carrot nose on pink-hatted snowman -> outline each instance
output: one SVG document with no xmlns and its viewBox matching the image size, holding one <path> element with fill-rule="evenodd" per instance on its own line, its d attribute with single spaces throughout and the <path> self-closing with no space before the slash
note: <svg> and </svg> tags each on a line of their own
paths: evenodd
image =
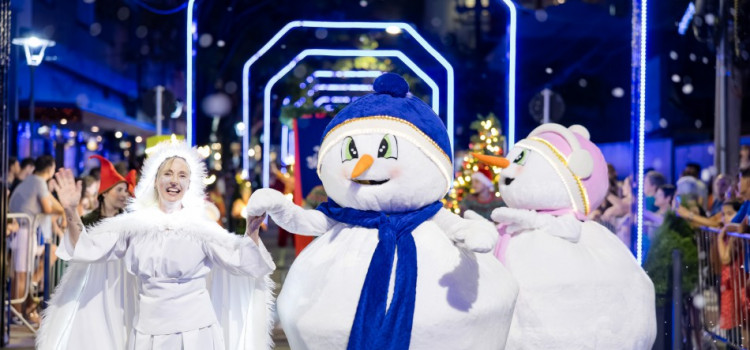
<svg viewBox="0 0 750 350">
<path fill-rule="evenodd" d="M 508 207 L 494 209 L 492 219 L 499 224 L 501 237 L 494 252 L 518 281 L 520 289 L 507 346 L 514 349 L 644 349 L 652 347 L 656 331 L 653 284 L 629 251 L 614 234 L 596 222 L 586 220 L 586 216 L 604 201 L 609 188 L 606 162 L 600 150 L 591 140 L 586 127 L 575 125 L 568 128 L 558 124 L 545 124 L 533 130 L 528 137 L 518 142 L 509 152 L 507 158 L 475 155 L 482 162 L 501 167 L 499 192 Z"/>
</svg>

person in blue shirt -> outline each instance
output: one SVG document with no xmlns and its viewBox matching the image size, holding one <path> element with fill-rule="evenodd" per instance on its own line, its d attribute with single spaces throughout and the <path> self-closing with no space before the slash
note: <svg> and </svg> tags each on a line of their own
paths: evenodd
<svg viewBox="0 0 750 350">
<path fill-rule="evenodd" d="M 750 216 L 750 169 L 744 169 L 739 173 L 738 192 L 738 199 L 744 202 L 743 203 L 736 215 L 731 222 L 737 226 L 731 229 L 742 232 L 746 232 L 748 228 L 748 216 Z"/>
</svg>

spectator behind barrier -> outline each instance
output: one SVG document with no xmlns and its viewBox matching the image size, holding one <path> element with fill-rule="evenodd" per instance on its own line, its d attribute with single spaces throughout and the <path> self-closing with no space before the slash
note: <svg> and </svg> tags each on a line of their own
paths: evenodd
<svg viewBox="0 0 750 350">
<path fill-rule="evenodd" d="M 732 220 L 732 222 L 730 230 L 741 232 L 748 232 L 748 218 L 750 215 L 750 169 L 746 169 L 740 172 L 739 177 L 737 196 L 739 200 L 744 201 L 738 212 Z"/>
<path fill-rule="evenodd" d="M 55 159 L 51 156 L 45 155 L 40 157 L 35 161 L 33 174 L 25 178 L 16 188 L 10 197 L 9 208 L 10 213 L 24 213 L 33 218 L 39 214 L 63 214 L 63 209 L 53 197 L 48 188 L 47 181 L 55 174 Z M 29 223 L 21 222 L 22 226 L 18 231 L 15 237 L 9 245 L 13 254 L 14 280 L 15 287 L 11 293 L 14 299 L 21 297 L 26 289 L 27 274 L 32 267 L 28 265 L 28 254 L 34 254 L 28 250 L 28 240 L 35 236 L 30 233 Z M 34 310 L 28 310 L 27 316 L 30 321 L 38 322 L 38 316 Z M 20 305 L 13 305 L 18 309 L 22 309 Z M 25 310 L 17 310 L 22 312 Z"/>
<path fill-rule="evenodd" d="M 696 209 L 700 210 L 700 208 L 694 208 L 692 211 L 688 202 L 689 198 L 695 198 L 694 195 L 688 194 L 683 194 L 681 197 L 686 199 L 682 203 L 686 205 L 679 205 L 676 210 L 677 215 L 687 220 L 695 227 L 707 226 L 708 227 L 721 227 L 726 217 L 723 203 L 727 203 L 729 195 L 725 192 L 731 192 L 727 189 L 724 189 L 725 184 L 730 188 L 728 178 L 722 175 L 719 175 L 714 182 L 714 189 L 715 195 L 711 209 L 717 211 L 713 214 L 707 214 L 704 212 L 696 212 Z M 716 194 L 720 194 L 722 191 L 726 193 L 721 197 L 717 197 Z M 697 201 L 694 207 L 697 207 Z"/>
<path fill-rule="evenodd" d="M 739 156 L 740 154 L 739 168 L 740 172 L 750 170 L 750 145 L 743 145 L 740 147 Z"/>
<path fill-rule="evenodd" d="M 654 204 L 657 209 L 656 213 L 648 211 L 644 212 L 644 220 L 651 222 L 655 226 L 660 226 L 662 223 L 666 214 L 672 210 L 675 197 L 676 190 L 675 186 L 668 184 L 662 184 L 656 190 L 654 198 Z"/>
<path fill-rule="evenodd" d="M 655 196 L 656 192 L 659 187 L 667 183 L 665 176 L 657 171 L 652 170 L 646 173 L 644 181 L 644 186 L 643 190 L 644 194 L 645 207 L 648 211 L 655 212 L 659 209 L 654 205 Z"/>
<path fill-rule="evenodd" d="M 722 209 L 723 203 L 731 197 L 730 190 L 732 186 L 731 179 L 724 174 L 718 174 L 714 179 L 712 189 L 712 194 L 710 195 L 709 202 L 707 209 L 709 217 L 716 215 L 720 213 Z"/>
<path fill-rule="evenodd" d="M 708 199 L 708 188 L 700 179 L 701 166 L 696 163 L 688 163 L 682 173 L 676 184 L 677 190 L 676 194 L 679 196 L 684 195 L 690 195 L 696 198 L 698 205 L 702 208 L 706 206 Z"/>
<path fill-rule="evenodd" d="M 727 227 L 724 227 L 719 233 L 717 241 L 719 257 L 721 264 L 720 307 L 720 329 L 727 331 L 727 334 L 730 339 L 737 339 L 741 328 L 741 323 L 747 322 L 743 316 L 746 315 L 747 300 L 744 289 L 746 284 L 745 278 L 745 274 L 742 270 L 743 260 L 741 242 L 736 236 L 731 235 L 727 235 Z"/>
<path fill-rule="evenodd" d="M 27 177 L 32 174 L 35 168 L 35 160 L 32 158 L 24 158 L 20 163 L 20 170 L 15 177 L 10 189 L 12 193 L 19 184 Z"/>
<path fill-rule="evenodd" d="M 82 185 L 82 189 L 81 200 L 77 209 L 78 215 L 83 216 L 88 214 L 99 207 L 98 196 L 99 189 L 100 185 L 100 181 L 92 176 L 87 175 L 80 178 Z"/>
<path fill-rule="evenodd" d="M 8 172 L 6 176 L 6 183 L 9 189 L 15 181 L 17 177 L 21 171 L 20 163 L 16 157 L 9 157 L 8 162 Z"/>
<path fill-rule="evenodd" d="M 732 220 L 740 209 L 742 204 L 741 202 L 735 200 L 725 201 L 722 207 L 722 213 L 721 211 L 722 221 L 722 226 L 726 226 L 732 223 Z"/>
</svg>

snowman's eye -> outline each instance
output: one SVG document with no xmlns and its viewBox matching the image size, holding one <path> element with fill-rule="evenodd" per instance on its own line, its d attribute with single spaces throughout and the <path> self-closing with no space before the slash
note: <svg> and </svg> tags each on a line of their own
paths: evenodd
<svg viewBox="0 0 750 350">
<path fill-rule="evenodd" d="M 394 135 L 386 134 L 381 141 L 378 150 L 378 158 L 389 158 L 398 159 L 398 146 L 397 141 Z"/>
<path fill-rule="evenodd" d="M 358 158 L 358 151 L 356 147 L 355 143 L 352 137 L 346 137 L 343 142 L 342 151 L 342 162 L 343 162 Z"/>
<path fill-rule="evenodd" d="M 520 154 L 513 160 L 513 163 L 515 163 L 519 165 L 524 165 L 526 161 L 527 156 L 529 151 L 527 150 L 522 150 Z"/>
</svg>

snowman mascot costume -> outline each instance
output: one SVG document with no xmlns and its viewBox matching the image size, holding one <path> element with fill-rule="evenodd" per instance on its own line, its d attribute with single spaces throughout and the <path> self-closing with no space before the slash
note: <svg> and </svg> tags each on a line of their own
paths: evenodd
<svg viewBox="0 0 750 350">
<path fill-rule="evenodd" d="M 517 280 L 520 288 L 507 345 L 511 349 L 650 349 L 655 339 L 656 328 L 653 284 L 628 250 L 614 234 L 596 222 L 586 220 L 586 215 L 604 200 L 608 189 L 608 172 L 602 152 L 589 140 L 589 133 L 584 127 L 577 125 L 567 128 L 557 124 L 544 124 L 533 131 L 527 138 L 520 141 L 510 151 L 507 159 L 487 156 L 474 155 L 483 162 L 505 168 L 501 173 L 499 190 L 508 207 L 495 209 L 491 218 L 500 224 L 501 236 L 495 253 Z"/>
<path fill-rule="evenodd" d="M 324 131 L 317 170 L 330 199 L 315 210 L 306 210 L 296 206 L 277 191 L 262 189 L 252 194 L 247 210 L 250 217 L 267 213 L 282 227 L 290 231 L 320 236 L 299 255 L 292 265 L 278 298 L 278 314 L 292 349 L 504 349 L 517 291 L 517 283 L 491 253 L 497 239 L 497 231 L 493 224 L 474 213 L 466 213 L 466 220 L 443 209 L 440 201 L 450 189 L 453 174 L 451 146 L 445 127 L 428 105 L 408 93 L 408 84 L 399 75 L 387 73 L 374 82 L 375 93 L 360 98 L 338 113 Z"/>
</svg>

